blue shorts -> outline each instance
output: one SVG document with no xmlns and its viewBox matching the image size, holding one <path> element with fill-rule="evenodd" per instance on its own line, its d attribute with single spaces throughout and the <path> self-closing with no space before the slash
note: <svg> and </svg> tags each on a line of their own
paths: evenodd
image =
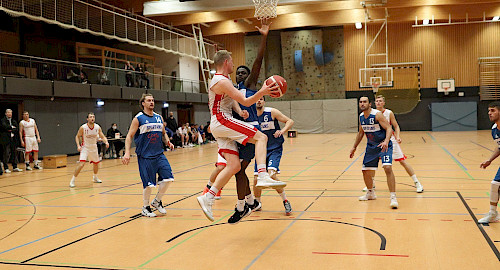
<svg viewBox="0 0 500 270">
<path fill-rule="evenodd" d="M 138 161 L 140 176 L 143 184 L 143 188 L 150 186 L 154 187 L 158 184 L 163 181 L 174 181 L 174 179 L 171 167 L 166 157 L 163 154 L 155 158 L 144 158 L 138 157 Z M 158 173 L 158 178 L 155 177 Z"/>
<path fill-rule="evenodd" d="M 248 144 L 244 145 L 238 143 L 239 156 L 240 160 L 251 161 L 255 156 L 255 145 L 251 143 L 246 143 Z"/>
<path fill-rule="evenodd" d="M 378 167 L 379 159 L 382 160 L 382 166 L 387 165 L 392 165 L 392 159 L 393 149 L 392 142 L 390 142 L 388 148 L 386 152 L 382 152 L 382 148 L 375 146 L 375 147 L 367 145 L 366 151 L 365 154 L 363 161 L 363 166 L 362 170 L 376 170 Z"/>
<path fill-rule="evenodd" d="M 496 175 L 495 176 L 493 180 L 493 181 L 500 182 L 500 166 L 499 168 Z"/>
<path fill-rule="evenodd" d="M 271 169 L 276 171 L 280 173 L 279 167 L 283 151 L 283 147 L 279 147 L 271 150 L 268 150 L 266 159 L 267 169 Z M 257 174 L 257 165 L 255 162 L 254 170 L 254 174 Z"/>
</svg>

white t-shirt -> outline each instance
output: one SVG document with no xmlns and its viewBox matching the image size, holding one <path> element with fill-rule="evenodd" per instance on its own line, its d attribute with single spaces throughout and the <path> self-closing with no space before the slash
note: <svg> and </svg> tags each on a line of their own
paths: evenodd
<svg viewBox="0 0 500 270">
<path fill-rule="evenodd" d="M 29 118 L 28 121 L 22 120 L 19 124 L 23 126 L 24 136 L 25 137 L 34 137 L 36 136 L 35 129 L 35 120 L 31 118 Z"/>
<path fill-rule="evenodd" d="M 100 127 L 97 123 L 94 123 L 94 127 L 92 128 L 89 127 L 88 124 L 82 124 L 83 132 L 82 147 L 92 151 L 97 151 L 97 142 L 101 128 Z"/>
</svg>

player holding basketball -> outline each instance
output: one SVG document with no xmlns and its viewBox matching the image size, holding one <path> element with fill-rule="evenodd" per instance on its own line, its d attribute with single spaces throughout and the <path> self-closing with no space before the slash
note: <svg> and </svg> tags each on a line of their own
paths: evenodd
<svg viewBox="0 0 500 270">
<path fill-rule="evenodd" d="M 41 143 L 40 135 L 36 124 L 35 120 L 29 117 L 29 112 L 24 110 L 23 115 L 23 120 L 19 124 L 20 128 L 19 132 L 20 136 L 21 144 L 25 149 L 25 156 L 26 170 L 28 171 L 33 169 L 30 166 L 30 153 L 33 153 L 34 165 L 34 169 L 43 169 L 39 165 L 38 154 L 39 148 L 38 143 Z"/>
<path fill-rule="evenodd" d="M 404 168 L 408 174 L 412 179 L 414 181 L 417 193 L 421 193 L 424 191 L 423 187 L 416 176 L 414 171 L 412 167 L 406 161 L 406 156 L 404 155 L 400 146 L 401 141 L 400 134 L 400 128 L 398 123 L 392 111 L 385 108 L 385 97 L 381 95 L 378 95 L 375 100 L 376 109 L 380 111 L 384 116 L 391 126 L 394 127 L 394 132 L 391 137 L 391 141 L 393 146 L 393 160 L 399 162 Z M 375 188 L 375 183 L 372 187 Z"/>
<path fill-rule="evenodd" d="M 500 155 L 500 129 L 499 131 L 500 123 L 500 101 L 496 101 L 489 104 L 488 110 L 488 114 L 490 121 L 495 123 L 492 127 L 492 132 L 491 132 L 493 139 L 497 144 L 498 146 L 493 153 L 489 159 L 480 164 L 480 168 L 486 169 L 491 163 L 494 160 Z M 500 191 L 500 167 L 491 184 L 490 189 L 490 209 L 488 213 L 482 218 L 478 220 L 478 223 L 487 224 L 498 220 L 498 216 L 497 207 L 499 201 Z"/>
<path fill-rule="evenodd" d="M 267 172 L 265 163 L 266 155 L 267 136 L 248 123 L 232 118 L 232 108 L 234 100 L 245 106 L 250 106 L 258 101 L 263 95 L 277 94 L 278 85 L 271 86 L 264 85 L 255 95 L 247 98 L 237 89 L 233 85 L 228 75 L 234 71 L 233 62 L 230 52 L 223 50 L 219 50 L 214 57 L 214 62 L 216 69 L 216 73 L 210 82 L 209 93 L 209 108 L 211 112 L 211 121 L 210 125 L 212 133 L 218 142 L 219 152 L 227 162 L 226 166 L 217 176 L 214 184 L 207 193 L 196 198 L 207 218 L 213 222 L 212 207 L 214 198 L 218 191 L 226 185 L 232 175 L 236 174 L 241 168 L 236 141 L 246 146 L 247 142 L 255 144 L 255 154 L 258 165 L 258 169 L 259 173 L 257 186 L 268 187 L 285 187 L 286 183 L 271 179 Z"/>
<path fill-rule="evenodd" d="M 350 158 L 353 158 L 357 147 L 363 138 L 363 134 L 366 134 L 367 141 L 367 145 L 363 161 L 363 166 L 362 171 L 365 184 L 368 189 L 366 194 L 358 198 L 360 201 L 373 200 L 377 199 L 373 188 L 373 178 L 378 167 L 379 159 L 382 159 L 382 165 L 386 174 L 387 182 L 390 192 L 390 207 L 394 209 L 398 209 L 398 204 L 395 191 L 395 177 L 392 168 L 392 159 L 393 147 L 390 139 L 392 135 L 392 128 L 381 112 L 371 108 L 371 102 L 367 96 L 359 98 L 359 107 L 362 112 L 359 117 L 360 121 L 359 131 L 353 147 L 350 151 Z"/>
<path fill-rule="evenodd" d="M 278 180 L 277 175 L 279 172 L 279 166 L 283 151 L 283 145 L 284 141 L 283 134 L 286 134 L 295 122 L 275 108 L 265 107 L 265 101 L 263 96 L 256 104 L 258 118 L 261 130 L 268 138 L 267 147 L 267 157 L 266 161 L 268 173 L 273 179 Z M 292 211 L 291 205 L 286 196 L 284 188 L 276 188 L 276 190 L 282 198 L 286 216 L 291 215 Z M 254 194 L 258 202 L 261 202 L 261 198 L 262 188 L 257 187 L 256 184 L 257 179 L 254 176 Z M 285 125 L 281 130 L 278 122 L 285 123 Z"/>
<path fill-rule="evenodd" d="M 235 213 L 229 218 L 228 223 L 234 224 L 238 222 L 244 217 L 249 215 L 251 211 L 255 211 L 261 208 L 260 203 L 256 201 L 250 189 L 249 177 L 246 174 L 246 169 L 255 155 L 255 145 L 250 143 L 243 145 L 238 142 L 238 150 L 241 163 L 240 171 L 235 174 L 236 180 L 238 200 L 236 206 Z M 236 82 L 241 93 L 247 98 L 253 96 L 256 92 L 256 86 L 266 48 L 267 37 L 271 23 L 267 20 L 261 20 L 262 26 L 257 28 L 262 35 L 261 42 L 259 46 L 258 53 L 251 70 L 246 66 L 239 66 L 236 70 Z M 258 122 L 257 111 L 254 103 L 250 106 L 246 106 L 239 104 L 237 108 L 233 108 L 237 115 L 233 114 L 236 119 L 247 122 L 260 130 L 260 126 Z M 210 177 L 210 181 L 204 191 L 204 195 L 210 189 L 216 176 L 225 167 L 226 161 L 219 153 L 216 168 Z M 220 199 L 221 190 L 217 193 L 214 199 Z M 241 112 L 247 112 L 246 117 L 241 116 Z"/>
<path fill-rule="evenodd" d="M 123 165 L 128 165 L 130 161 L 130 151 L 132 140 L 135 142 L 138 161 L 139 171 L 143 186 L 143 206 L 141 214 L 147 217 L 155 217 L 156 215 L 153 211 L 150 206 L 150 197 L 153 187 L 159 186 L 157 195 L 151 204 L 156 209 L 162 214 L 166 214 L 166 210 L 163 206 L 162 202 L 162 198 L 169 186 L 174 180 L 171 167 L 167 159 L 163 153 L 163 140 L 168 147 L 173 150 L 174 146 L 170 141 L 163 124 L 163 120 L 162 116 L 154 112 L 154 97 L 150 94 L 143 94 L 139 102 L 140 106 L 143 111 L 138 113 L 132 121 L 125 142 L 125 153 L 122 160 Z"/>
<path fill-rule="evenodd" d="M 79 162 L 75 170 L 72 178 L 70 182 L 70 187 L 75 187 L 75 182 L 76 178 L 86 163 L 87 159 L 93 166 L 93 182 L 98 183 L 103 183 L 97 176 L 98 170 L 98 164 L 100 161 L 97 146 L 97 137 L 101 138 L 105 142 L 106 148 L 110 148 L 106 137 L 103 133 L 101 128 L 95 121 L 95 114 L 91 112 L 87 114 L 87 123 L 82 125 L 79 129 L 75 138 L 76 145 L 78 150 L 80 154 Z"/>
</svg>

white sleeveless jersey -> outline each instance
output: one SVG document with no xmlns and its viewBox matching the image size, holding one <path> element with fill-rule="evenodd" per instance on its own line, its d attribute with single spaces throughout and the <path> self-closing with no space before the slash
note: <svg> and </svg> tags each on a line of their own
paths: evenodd
<svg viewBox="0 0 500 270">
<path fill-rule="evenodd" d="M 83 147 L 89 150 L 96 151 L 97 151 L 97 142 L 101 128 L 100 127 L 97 123 L 94 123 L 94 127 L 92 129 L 87 125 L 89 124 L 82 124 L 83 132 L 82 147 Z"/>
<path fill-rule="evenodd" d="M 387 120 L 392 127 L 393 122 L 392 124 L 391 122 L 390 117 L 390 115 L 392 111 L 388 109 L 384 109 L 384 111 L 382 113 L 383 115 Z M 396 141 L 394 134 L 394 131 L 393 129 L 393 133 L 391 137 L 391 140 L 394 144 Z"/>
<path fill-rule="evenodd" d="M 232 117 L 232 109 L 234 100 L 230 97 L 226 95 L 219 95 L 211 90 L 214 85 L 223 80 L 230 80 L 229 78 L 221 74 L 215 74 L 210 83 L 209 88 L 209 108 L 212 116 L 216 116 L 217 118 L 225 116 L 226 117 Z"/>
<path fill-rule="evenodd" d="M 28 121 L 22 120 L 19 124 L 23 126 L 24 136 L 25 137 L 34 137 L 36 136 L 35 129 L 35 120 L 31 118 L 29 118 Z"/>
</svg>

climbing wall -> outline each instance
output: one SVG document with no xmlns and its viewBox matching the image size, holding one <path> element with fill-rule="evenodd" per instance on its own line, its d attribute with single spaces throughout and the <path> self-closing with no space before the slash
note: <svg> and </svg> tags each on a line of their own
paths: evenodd
<svg viewBox="0 0 500 270">
<path fill-rule="evenodd" d="M 279 32 L 275 31 L 270 33 L 267 38 L 267 44 L 262 66 L 260 72 L 258 81 L 257 88 L 261 87 L 264 80 L 272 75 L 279 75 L 283 76 L 283 71 L 281 60 L 281 44 Z M 258 53 L 258 48 L 260 44 L 262 37 L 261 35 L 254 35 L 250 36 L 245 36 L 245 65 L 251 69 L 256 58 Z M 236 67 L 240 65 L 235 63 Z"/>
<path fill-rule="evenodd" d="M 324 76 L 325 84 L 325 99 L 341 99 L 345 98 L 345 82 L 344 75 L 345 71 L 344 66 L 344 48 L 343 27 L 331 27 L 323 29 L 323 51 L 333 54 L 333 59 L 320 68 Z"/>
</svg>

